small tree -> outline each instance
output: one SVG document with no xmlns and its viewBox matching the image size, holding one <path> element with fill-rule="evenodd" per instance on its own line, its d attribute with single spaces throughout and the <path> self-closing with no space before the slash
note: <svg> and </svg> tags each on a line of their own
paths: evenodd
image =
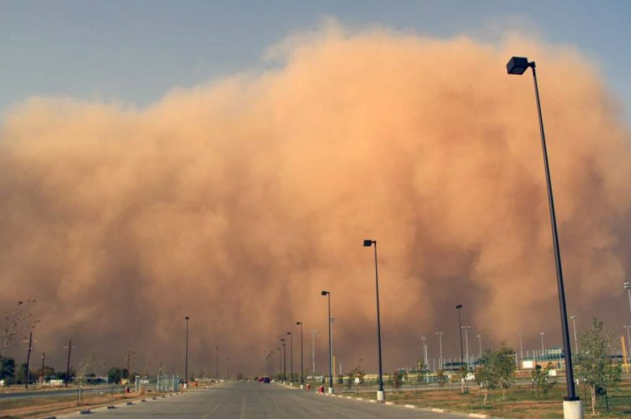
<svg viewBox="0 0 631 420">
<path fill-rule="evenodd" d="M 109 383 L 118 384 L 120 384 L 123 377 L 123 369 L 117 367 L 113 367 L 108 370 L 107 374 Z"/>
<path fill-rule="evenodd" d="M 480 360 L 482 367 L 476 375 L 476 379 L 484 385 L 485 392 L 485 396 L 483 404 L 485 405 L 488 397 L 489 389 L 502 388 L 502 397 L 505 398 L 505 392 L 512 384 L 514 380 L 514 374 L 516 367 L 514 362 L 515 358 L 515 350 L 507 346 L 503 341 L 500 349 L 489 349 L 485 350 Z"/>
<path fill-rule="evenodd" d="M 591 389 L 592 416 L 596 414 L 595 408 L 597 395 L 597 390 L 602 389 L 605 396 L 608 388 L 614 387 L 621 381 L 621 370 L 620 365 L 614 365 L 609 356 L 614 346 L 613 332 L 603 330 L 603 323 L 594 318 L 592 326 L 590 330 L 583 332 L 578 336 L 578 351 L 575 358 L 577 376 Z"/>
<path fill-rule="evenodd" d="M 390 377 L 390 382 L 393 387 L 394 388 L 398 390 L 399 388 L 400 390 L 403 381 L 404 375 L 400 370 L 395 370 L 391 376 Z"/>
<path fill-rule="evenodd" d="M 444 388 L 444 387 L 447 382 L 449 378 L 448 377 L 445 373 L 443 369 L 441 369 L 437 371 L 436 376 L 438 383 L 439 388 Z"/>
<path fill-rule="evenodd" d="M 552 367 L 552 363 L 548 363 L 544 369 L 540 365 L 536 365 L 535 369 L 531 373 L 531 375 L 533 386 L 536 390 L 538 398 L 542 395 L 547 396 L 549 392 L 553 387 L 556 383 L 556 381 L 548 382 L 548 374 Z"/>
<path fill-rule="evenodd" d="M 15 360 L 10 357 L 5 357 L 0 359 L 0 380 L 4 380 L 6 384 L 11 383 L 15 381 Z"/>
</svg>

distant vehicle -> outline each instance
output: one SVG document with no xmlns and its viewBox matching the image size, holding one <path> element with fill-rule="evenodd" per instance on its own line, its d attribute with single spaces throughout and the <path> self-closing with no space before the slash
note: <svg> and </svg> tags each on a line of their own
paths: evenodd
<svg viewBox="0 0 631 420">
<path fill-rule="evenodd" d="M 271 381 L 269 377 L 265 377 L 263 380 L 263 383 L 270 383 Z"/>
</svg>

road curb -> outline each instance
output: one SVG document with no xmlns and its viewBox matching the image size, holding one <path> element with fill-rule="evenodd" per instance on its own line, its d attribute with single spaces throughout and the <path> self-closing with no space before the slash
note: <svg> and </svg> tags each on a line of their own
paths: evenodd
<svg viewBox="0 0 631 420">
<path fill-rule="evenodd" d="M 470 413 L 454 412 L 446 410 L 441 408 L 421 407 L 416 406 L 411 404 L 397 404 L 390 401 L 386 401 L 383 405 L 403 407 L 411 409 L 415 409 L 421 411 L 428 411 L 438 413 L 450 414 L 456 416 L 462 416 L 477 419 L 490 419 L 493 418 L 489 415 L 477 413 Z M 364 401 L 371 403 L 376 403 L 379 401 L 373 400 L 356 397 L 352 399 Z"/>
</svg>

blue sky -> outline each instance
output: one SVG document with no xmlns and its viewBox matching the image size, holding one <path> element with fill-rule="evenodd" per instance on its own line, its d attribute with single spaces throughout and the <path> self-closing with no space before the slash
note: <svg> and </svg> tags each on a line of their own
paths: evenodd
<svg viewBox="0 0 631 420">
<path fill-rule="evenodd" d="M 65 95 L 79 98 L 121 102 L 142 107 L 157 100 L 175 86 L 191 86 L 226 75 L 263 66 L 262 57 L 266 49 L 293 33 L 317 27 L 323 17 L 334 17 L 343 25 L 356 29 L 373 24 L 444 38 L 462 34 L 486 41 L 495 41 L 507 29 L 517 29 L 547 42 L 573 45 L 599 64 L 607 85 L 623 101 L 627 121 L 631 121 L 631 87 L 626 69 L 631 68 L 631 27 L 628 23 L 631 12 L 631 1 L 578 0 L 478 1 L 441 0 L 435 1 L 375 1 L 371 0 L 323 1 L 256 0 L 246 1 L 167 1 L 161 0 L 65 1 L 0 0 L 0 112 L 32 95 Z"/>
</svg>

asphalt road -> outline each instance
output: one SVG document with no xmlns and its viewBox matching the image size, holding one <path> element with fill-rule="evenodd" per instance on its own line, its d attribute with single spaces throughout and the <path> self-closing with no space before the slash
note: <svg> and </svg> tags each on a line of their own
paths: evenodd
<svg viewBox="0 0 631 420">
<path fill-rule="evenodd" d="M 227 383 L 216 385 L 211 388 L 155 400 L 149 399 L 145 402 L 138 402 L 131 406 L 118 406 L 114 409 L 102 408 L 83 415 L 79 414 L 61 416 L 57 418 L 100 419 L 120 419 L 125 418 L 148 419 L 175 418 L 179 419 L 192 418 L 260 418 L 264 419 L 275 418 L 281 419 L 288 418 L 399 418 L 403 419 L 442 418 L 468 418 L 445 413 L 373 403 L 351 399 L 319 395 L 312 391 L 304 391 L 288 388 L 281 385 L 256 383 Z"/>
</svg>

